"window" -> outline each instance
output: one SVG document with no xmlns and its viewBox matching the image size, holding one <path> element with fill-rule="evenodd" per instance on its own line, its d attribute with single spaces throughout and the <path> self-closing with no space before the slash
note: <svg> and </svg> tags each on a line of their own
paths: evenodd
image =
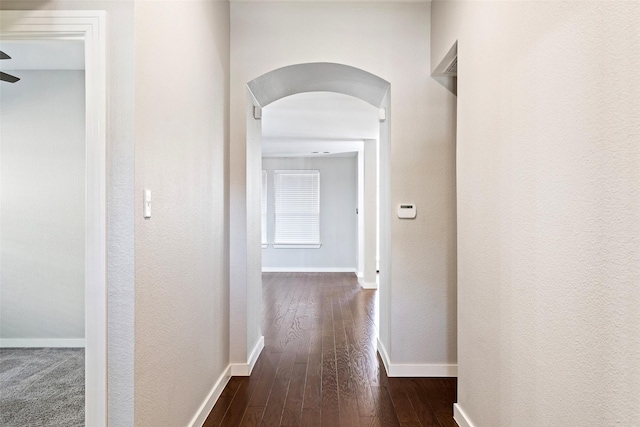
<svg viewBox="0 0 640 427">
<path fill-rule="evenodd" d="M 262 182 L 261 205 L 261 236 L 262 247 L 265 248 L 268 246 L 267 237 L 267 199 L 268 195 L 267 190 L 267 171 L 262 169 Z"/>
<path fill-rule="evenodd" d="M 297 171 L 285 170 L 275 170 L 275 235 L 274 248 L 320 248 L 319 222 L 320 210 L 319 194 L 320 172 L 316 170 L 301 170 Z"/>
</svg>

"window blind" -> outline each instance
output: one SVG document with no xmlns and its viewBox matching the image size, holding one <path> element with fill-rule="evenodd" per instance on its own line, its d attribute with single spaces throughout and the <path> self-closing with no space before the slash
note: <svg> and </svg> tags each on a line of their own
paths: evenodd
<svg viewBox="0 0 640 427">
<path fill-rule="evenodd" d="M 319 223 L 320 217 L 320 207 L 319 194 L 320 174 L 319 170 L 306 170 L 292 171 L 276 170 L 274 175 L 275 179 L 275 245 L 307 245 L 319 247 L 320 243 Z"/>
<path fill-rule="evenodd" d="M 262 182 L 261 205 L 261 239 L 262 245 L 267 245 L 267 199 L 268 195 L 267 190 L 267 171 L 262 169 Z"/>
</svg>

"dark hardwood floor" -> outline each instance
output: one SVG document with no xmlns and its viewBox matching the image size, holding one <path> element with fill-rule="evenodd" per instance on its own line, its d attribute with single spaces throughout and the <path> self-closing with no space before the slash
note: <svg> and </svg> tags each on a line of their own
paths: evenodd
<svg viewBox="0 0 640 427">
<path fill-rule="evenodd" d="M 455 427 L 452 409 L 456 391 L 456 378 L 388 378 L 376 351 L 375 313 L 376 309 L 376 291 L 362 290 L 352 273 L 269 273 L 263 275 L 264 321 L 265 348 L 260 356 L 250 377 L 232 377 L 205 423 L 204 427 L 225 426 L 301 426 L 362 427 L 387 426 L 416 427 L 420 426 Z"/>
</svg>

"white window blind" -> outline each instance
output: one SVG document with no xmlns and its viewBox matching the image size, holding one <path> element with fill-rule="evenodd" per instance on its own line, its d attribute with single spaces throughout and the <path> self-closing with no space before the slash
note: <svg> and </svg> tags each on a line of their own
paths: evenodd
<svg viewBox="0 0 640 427">
<path fill-rule="evenodd" d="M 275 235 L 274 248 L 280 245 L 288 247 L 320 247 L 319 223 L 320 219 L 320 201 L 319 196 L 320 172 L 316 170 L 298 170 L 294 171 L 276 170 L 274 175 L 275 179 Z"/>
<path fill-rule="evenodd" d="M 261 205 L 261 240 L 263 246 L 267 245 L 267 199 L 268 195 L 267 190 L 267 171 L 262 169 L 262 182 Z"/>
</svg>

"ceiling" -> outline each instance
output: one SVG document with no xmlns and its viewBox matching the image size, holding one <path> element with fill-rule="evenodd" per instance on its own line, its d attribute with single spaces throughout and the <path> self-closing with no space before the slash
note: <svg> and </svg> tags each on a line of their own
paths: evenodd
<svg viewBox="0 0 640 427">
<path fill-rule="evenodd" d="M 262 112 L 262 148 L 264 157 L 302 157 L 354 155 L 361 147 L 363 139 L 377 139 L 379 134 L 378 109 L 360 99 L 341 94 L 328 92 L 312 92 L 298 94 L 283 98 L 268 105 Z"/>
<path fill-rule="evenodd" d="M 0 50 L 11 56 L 11 59 L 0 61 L 0 67 L 3 71 L 20 70 L 82 70 L 85 68 L 84 61 L 84 42 L 81 40 L 2 40 L 0 43 Z"/>
</svg>

